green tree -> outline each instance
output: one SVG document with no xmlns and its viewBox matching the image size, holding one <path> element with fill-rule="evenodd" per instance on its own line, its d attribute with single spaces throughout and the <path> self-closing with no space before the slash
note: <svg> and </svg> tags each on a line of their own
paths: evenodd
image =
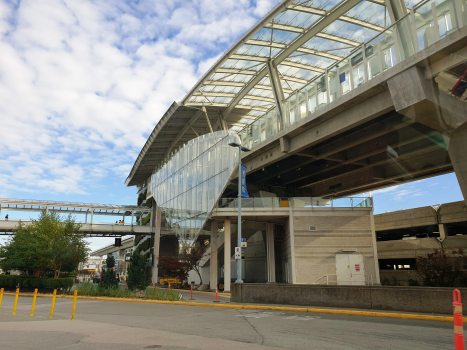
<svg viewBox="0 0 467 350">
<path fill-rule="evenodd" d="M 81 225 L 75 223 L 71 215 L 62 219 L 59 214 L 53 211 L 46 213 L 44 209 L 37 220 L 32 220 L 31 224 L 24 224 L 20 222 L 18 228 L 9 239 L 6 245 L 0 248 L 0 258 L 4 258 L 1 263 L 2 269 L 9 270 L 18 270 L 32 273 L 39 271 L 42 273 L 49 271 L 54 271 L 54 278 L 58 278 L 61 271 L 71 271 L 76 270 L 80 262 L 85 262 L 89 251 L 84 233 L 79 232 Z"/>
<path fill-rule="evenodd" d="M 108 255 L 106 261 L 106 266 L 102 274 L 101 286 L 105 288 L 114 288 L 118 287 L 119 283 L 114 267 L 115 267 L 115 259 L 113 255 Z"/>
<path fill-rule="evenodd" d="M 146 265 L 145 257 L 138 253 L 133 253 L 130 258 L 130 265 L 128 269 L 127 285 L 129 290 L 139 289 L 142 290 L 146 288 L 148 284 L 147 280 Z"/>
</svg>

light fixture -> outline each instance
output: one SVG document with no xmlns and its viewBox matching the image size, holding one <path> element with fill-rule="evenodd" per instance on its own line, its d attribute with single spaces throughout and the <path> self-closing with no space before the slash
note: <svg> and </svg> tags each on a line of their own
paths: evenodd
<svg viewBox="0 0 467 350">
<path fill-rule="evenodd" d="M 411 234 L 407 234 L 403 235 L 403 237 L 409 237 L 410 235 Z"/>
</svg>

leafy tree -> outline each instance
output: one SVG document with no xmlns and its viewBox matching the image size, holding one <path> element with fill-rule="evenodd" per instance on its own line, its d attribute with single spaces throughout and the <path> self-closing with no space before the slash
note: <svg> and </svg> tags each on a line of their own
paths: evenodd
<svg viewBox="0 0 467 350">
<path fill-rule="evenodd" d="M 423 280 L 425 286 L 438 287 L 457 287 L 466 285 L 467 276 L 461 269 L 467 262 L 467 258 L 462 249 L 449 251 L 434 249 L 434 253 L 430 253 L 425 257 L 417 257 L 417 272 Z"/>
<path fill-rule="evenodd" d="M 146 288 L 147 284 L 146 262 L 144 256 L 138 253 L 133 253 L 130 258 L 130 265 L 128 269 L 128 274 L 127 281 L 128 289 L 133 290 L 137 288 L 141 290 Z"/>
<path fill-rule="evenodd" d="M 108 255 L 106 259 L 106 266 L 102 274 L 101 286 L 105 288 L 114 288 L 118 287 L 119 283 L 114 267 L 115 267 L 115 259 L 113 255 Z"/>
<path fill-rule="evenodd" d="M 167 276 L 171 278 L 178 278 L 184 282 L 187 278 L 189 270 L 189 267 L 187 263 L 178 259 L 173 258 L 169 256 L 165 256 L 163 257 L 159 257 L 158 267 L 164 270 Z"/>
<path fill-rule="evenodd" d="M 201 260 L 205 254 L 206 250 L 206 247 L 201 245 L 202 246 L 195 246 L 188 250 L 188 252 L 180 256 L 181 260 L 185 262 L 186 263 L 188 272 L 192 270 L 194 270 L 198 275 L 200 279 L 200 286 L 202 283 L 202 279 L 200 269 L 200 264 Z"/>
<path fill-rule="evenodd" d="M 71 215 L 62 219 L 59 214 L 53 211 L 46 213 L 45 209 L 40 215 L 38 220 L 34 220 L 29 224 L 20 223 L 17 229 L 9 239 L 6 245 L 0 248 L 0 258 L 4 258 L 1 263 L 2 269 L 9 270 L 19 270 L 25 272 L 32 273 L 39 271 L 43 274 L 48 271 L 54 271 L 54 278 L 58 278 L 61 271 L 71 271 L 76 270 L 80 262 L 85 262 L 89 249 L 85 240 L 86 234 L 79 232 L 81 225 L 75 223 Z"/>
</svg>

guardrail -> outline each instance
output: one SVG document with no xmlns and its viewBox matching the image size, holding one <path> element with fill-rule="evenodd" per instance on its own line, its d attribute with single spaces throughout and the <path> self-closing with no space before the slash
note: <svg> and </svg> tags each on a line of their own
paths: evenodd
<svg viewBox="0 0 467 350">
<path fill-rule="evenodd" d="M 306 197 L 285 197 L 270 197 L 266 198 L 255 197 L 251 198 L 241 198 L 241 208 L 310 208 L 370 208 L 374 205 L 371 197 L 358 197 L 336 198 Z M 221 198 L 217 203 L 216 208 L 238 208 L 238 198 Z"/>
</svg>

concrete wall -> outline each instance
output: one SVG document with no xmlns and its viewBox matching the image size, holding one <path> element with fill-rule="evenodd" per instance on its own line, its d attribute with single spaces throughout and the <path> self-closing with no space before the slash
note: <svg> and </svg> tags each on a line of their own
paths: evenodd
<svg viewBox="0 0 467 350">
<path fill-rule="evenodd" d="M 425 226 L 434 225 L 441 223 L 445 224 L 450 223 L 467 221 L 467 209 L 464 201 L 458 201 L 456 202 L 446 203 L 439 206 L 438 210 L 430 206 L 423 207 L 380 214 L 374 216 L 375 220 L 376 231 L 383 231 L 404 228 Z"/>
<path fill-rule="evenodd" d="M 377 281 L 373 243 L 373 233 L 371 226 L 371 209 L 336 208 L 332 210 L 318 210 L 314 211 L 294 209 L 292 213 L 293 222 L 296 277 L 296 283 L 312 283 L 323 275 L 336 274 L 336 254 L 348 249 L 356 249 L 355 254 L 362 254 L 364 259 L 364 267 L 365 275 L 373 275 L 373 281 Z M 310 231 L 310 226 L 316 226 L 317 231 Z"/>
<path fill-rule="evenodd" d="M 435 238 L 421 238 L 410 240 L 398 240 L 377 242 L 378 256 L 379 259 L 389 259 L 416 258 L 419 256 L 424 256 L 429 253 L 433 253 L 433 249 L 453 249 L 455 250 L 467 247 L 467 236 L 449 236 L 451 237 L 446 237 L 442 244 Z"/>
<path fill-rule="evenodd" d="M 335 307 L 401 311 L 446 314 L 452 314 L 452 288 L 408 287 L 373 286 L 329 286 L 307 285 L 271 284 L 233 284 L 231 302 L 274 304 L 297 305 L 313 307 Z M 467 292 L 466 288 L 459 289 L 464 296 Z"/>
</svg>

